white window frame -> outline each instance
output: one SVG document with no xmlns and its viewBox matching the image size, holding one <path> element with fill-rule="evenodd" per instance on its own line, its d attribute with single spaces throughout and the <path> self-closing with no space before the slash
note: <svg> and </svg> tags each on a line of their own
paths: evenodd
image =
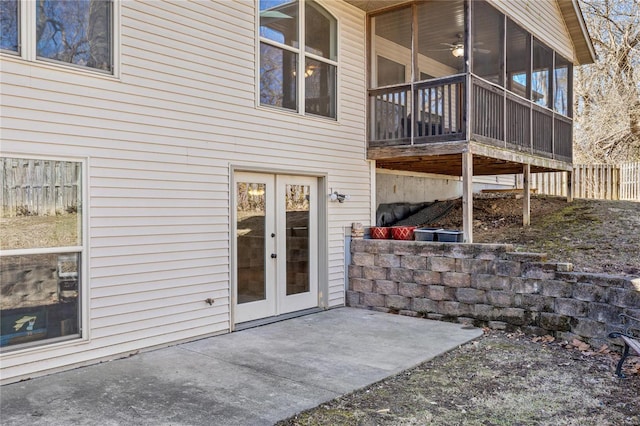
<svg viewBox="0 0 640 426">
<path fill-rule="evenodd" d="M 73 246 L 20 249 L 4 249 L 0 251 L 0 257 L 27 255 L 80 253 L 80 261 L 78 265 L 79 294 L 78 301 L 80 305 L 78 311 L 78 333 L 65 337 L 56 337 L 0 348 L 0 359 L 28 352 L 47 350 L 62 345 L 73 345 L 88 342 L 90 338 L 89 333 L 89 287 L 88 232 L 89 228 L 88 217 L 88 158 L 58 157 L 46 154 L 40 155 L 8 153 L 2 153 L 1 158 L 32 159 L 46 161 L 63 161 L 81 163 L 81 216 L 80 220 L 81 232 L 81 245 Z"/>
<path fill-rule="evenodd" d="M 43 58 L 37 57 L 36 38 L 36 28 L 37 2 L 30 0 L 18 0 L 18 9 L 19 21 L 18 52 L 3 50 L 0 51 L 1 59 L 17 58 L 37 64 L 45 67 L 66 68 L 71 71 L 76 71 L 84 74 L 91 73 L 98 76 L 113 77 L 119 78 L 120 74 L 120 32 L 121 0 L 111 0 L 111 71 L 106 71 L 94 68 Z"/>
<path fill-rule="evenodd" d="M 299 45 L 297 48 L 260 36 L 260 0 L 256 0 L 256 32 L 257 36 L 256 51 L 256 103 L 257 107 L 332 121 L 338 121 L 339 113 L 339 98 L 340 74 L 339 70 L 340 50 L 339 40 L 340 22 L 336 15 L 329 10 L 320 0 L 312 0 L 317 4 L 330 16 L 335 20 L 335 28 L 332 34 L 335 39 L 335 45 L 337 61 L 322 57 L 306 51 L 306 35 L 305 20 L 306 10 L 305 5 L 308 0 L 298 0 L 298 17 Z M 264 104 L 260 103 L 260 95 L 261 91 L 260 80 L 260 66 L 261 62 L 260 49 L 261 42 L 277 48 L 295 53 L 298 57 L 296 72 L 296 76 L 303 76 L 305 72 L 307 58 L 309 58 L 335 67 L 336 71 L 335 86 L 335 117 L 328 117 L 316 114 L 306 113 L 306 103 L 305 82 L 303 77 L 296 77 L 297 93 L 297 106 L 296 110 Z"/>
</svg>

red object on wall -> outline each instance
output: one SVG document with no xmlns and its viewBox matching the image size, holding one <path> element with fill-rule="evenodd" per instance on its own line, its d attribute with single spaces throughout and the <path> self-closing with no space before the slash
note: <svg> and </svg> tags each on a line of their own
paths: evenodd
<svg viewBox="0 0 640 426">
<path fill-rule="evenodd" d="M 414 230 L 417 228 L 414 226 L 399 226 L 393 227 L 391 229 L 393 239 L 398 240 L 413 240 L 414 236 Z"/>
<path fill-rule="evenodd" d="M 391 228 L 387 227 L 371 227 L 370 230 L 370 237 L 373 239 L 389 239 L 391 236 Z"/>
</svg>

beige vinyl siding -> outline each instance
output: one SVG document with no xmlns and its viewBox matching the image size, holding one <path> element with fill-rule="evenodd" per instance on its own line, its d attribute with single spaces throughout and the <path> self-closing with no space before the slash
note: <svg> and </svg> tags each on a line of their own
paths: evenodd
<svg viewBox="0 0 640 426">
<path fill-rule="evenodd" d="M 574 48 L 569 34 L 560 10 L 555 0 L 489 0 L 487 1 L 535 36 L 564 57 L 573 62 L 577 61 L 575 57 Z"/>
<path fill-rule="evenodd" d="M 256 106 L 255 2 L 248 0 L 197 2 L 156 1 L 150 2 L 121 2 L 120 53 L 120 78 L 2 56 L 2 152 L 7 154 L 68 156 L 88 160 L 88 270 L 83 273 L 89 298 L 88 341 L 76 341 L 1 354 L 3 383 L 44 372 L 101 360 L 143 349 L 229 331 L 231 302 L 230 167 L 257 168 L 327 176 L 326 186 L 351 195 L 350 202 L 327 204 L 328 220 L 328 298 L 330 307 L 344 304 L 344 227 L 356 221 L 368 224 L 370 217 L 370 164 L 365 159 L 365 13 L 341 1 L 319 1 L 338 18 L 339 30 L 339 121 L 333 121 Z M 216 300 L 212 307 L 203 302 L 208 296 Z"/>
</svg>

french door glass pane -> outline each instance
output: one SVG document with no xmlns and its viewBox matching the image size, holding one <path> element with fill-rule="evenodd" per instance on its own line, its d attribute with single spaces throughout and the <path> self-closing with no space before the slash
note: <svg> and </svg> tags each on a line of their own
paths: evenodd
<svg viewBox="0 0 640 426">
<path fill-rule="evenodd" d="M 261 43 L 260 62 L 260 104 L 267 105 L 297 110 L 297 82 L 296 78 L 297 54 L 265 43 Z"/>
<path fill-rule="evenodd" d="M 289 295 L 308 292 L 310 284 L 309 279 L 310 274 L 309 253 L 309 244 L 310 206 L 309 202 L 310 192 L 310 187 L 307 185 L 293 185 L 287 184 L 285 193 L 286 216 L 286 294 Z"/>
<path fill-rule="evenodd" d="M 255 183 L 239 182 L 237 186 L 237 260 L 238 304 L 266 299 L 265 281 L 265 236 L 266 202 L 265 183 Z"/>
</svg>

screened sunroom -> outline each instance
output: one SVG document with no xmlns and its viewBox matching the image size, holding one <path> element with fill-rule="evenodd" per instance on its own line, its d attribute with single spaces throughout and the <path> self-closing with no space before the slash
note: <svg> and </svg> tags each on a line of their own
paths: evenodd
<svg viewBox="0 0 640 426">
<path fill-rule="evenodd" d="M 548 171 L 571 171 L 572 155 L 572 77 L 574 64 L 593 62 L 593 48 L 585 30 L 577 2 L 569 0 L 543 0 L 535 3 L 467 0 L 401 2 L 397 1 L 366 2 L 357 0 L 347 1 L 368 11 L 368 159 L 376 161 L 376 168 L 413 172 L 422 172 L 463 177 L 463 197 L 470 202 L 471 180 L 474 175 L 524 174 Z M 465 240 L 471 241 L 470 227 L 465 226 Z"/>
</svg>

